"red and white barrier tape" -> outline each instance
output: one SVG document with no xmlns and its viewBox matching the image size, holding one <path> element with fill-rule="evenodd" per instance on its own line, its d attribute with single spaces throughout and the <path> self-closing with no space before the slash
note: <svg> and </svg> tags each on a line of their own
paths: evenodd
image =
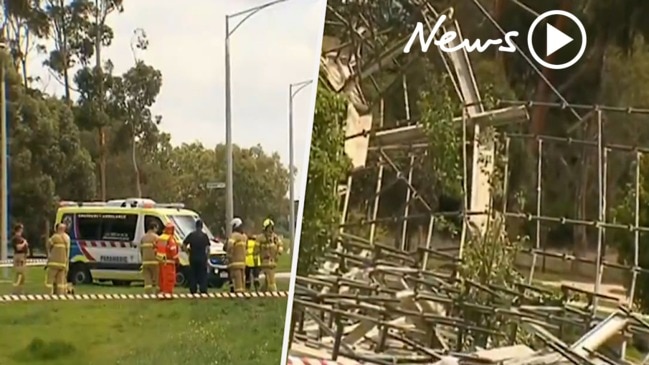
<svg viewBox="0 0 649 365">
<path fill-rule="evenodd" d="M 329 360 L 317 359 L 313 358 L 301 357 L 289 356 L 287 360 L 287 365 L 343 365 L 338 362 L 333 360 Z M 356 364 L 360 365 L 360 363 L 354 362 L 348 364 Z"/>
<path fill-rule="evenodd" d="M 44 266 L 48 263 L 46 259 L 27 259 L 26 261 L 26 265 L 29 266 Z M 0 260 L 0 268 L 6 267 L 10 268 L 13 267 L 13 260 L 9 259 L 10 260 Z"/>
<path fill-rule="evenodd" d="M 289 295 L 287 291 L 280 291 L 276 292 L 246 292 L 238 293 L 222 292 L 202 294 L 179 293 L 169 294 L 77 294 L 59 295 L 37 294 L 13 295 L 0 295 L 0 303 L 7 302 L 51 301 L 77 301 L 81 300 L 85 301 L 108 300 L 130 300 L 173 299 L 226 299 L 249 298 L 285 298 Z"/>
</svg>

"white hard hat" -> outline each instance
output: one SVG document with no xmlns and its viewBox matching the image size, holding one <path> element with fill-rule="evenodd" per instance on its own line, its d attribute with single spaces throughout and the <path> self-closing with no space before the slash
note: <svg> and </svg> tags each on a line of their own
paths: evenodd
<svg viewBox="0 0 649 365">
<path fill-rule="evenodd" d="M 231 224 L 232 228 L 237 228 L 241 226 L 242 226 L 243 222 L 240 218 L 236 217 L 233 220 L 232 218 Z"/>
</svg>

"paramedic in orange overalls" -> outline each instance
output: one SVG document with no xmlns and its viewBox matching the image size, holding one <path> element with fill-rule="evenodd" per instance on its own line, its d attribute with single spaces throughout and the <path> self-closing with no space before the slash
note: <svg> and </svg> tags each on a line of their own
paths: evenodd
<svg viewBox="0 0 649 365">
<path fill-rule="evenodd" d="M 169 223 L 165 227 L 162 235 L 158 239 L 156 246 L 156 258 L 160 263 L 159 281 L 160 293 L 163 294 L 172 294 L 176 283 L 176 264 L 179 254 L 179 247 L 175 239 L 174 234 L 175 228 L 173 224 Z"/>
</svg>

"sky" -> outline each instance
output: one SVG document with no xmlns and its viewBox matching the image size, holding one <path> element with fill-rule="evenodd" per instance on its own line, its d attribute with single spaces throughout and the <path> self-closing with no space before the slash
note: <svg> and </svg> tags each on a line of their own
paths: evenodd
<svg viewBox="0 0 649 365">
<path fill-rule="evenodd" d="M 163 86 L 152 112 L 163 116 L 160 128 L 171 134 L 173 145 L 198 141 L 209 147 L 225 141 L 225 63 L 224 58 L 225 16 L 265 3 L 269 0 L 194 0 L 182 3 L 177 0 L 125 0 L 125 11 L 120 14 L 110 14 L 108 22 L 115 34 L 112 45 L 102 51 L 103 58 L 112 60 L 115 66 L 115 73 L 121 73 L 133 66 L 134 58 L 131 48 L 134 31 L 139 28 L 143 29 L 149 41 L 148 49 L 137 53 L 137 57 L 159 69 L 163 77 Z M 316 79 L 326 0 L 289 0 L 264 9 L 249 18 L 230 37 L 232 118 L 233 143 L 246 147 L 259 144 L 268 152 L 278 152 L 286 166 L 289 161 L 288 112 L 289 84 Z M 302 195 L 303 173 L 307 157 L 306 151 L 313 114 L 315 83 L 302 89 L 293 99 L 295 166 L 298 170 L 295 193 L 297 200 Z M 33 57 L 30 63 L 33 76 L 41 76 L 40 87 L 49 93 L 62 95 L 63 87 L 41 66 L 43 58 Z M 240 18 L 230 19 L 231 30 Z"/>
</svg>

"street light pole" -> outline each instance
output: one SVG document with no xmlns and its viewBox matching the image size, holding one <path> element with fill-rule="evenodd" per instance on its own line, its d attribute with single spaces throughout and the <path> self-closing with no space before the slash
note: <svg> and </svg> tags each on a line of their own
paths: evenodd
<svg viewBox="0 0 649 365">
<path fill-rule="evenodd" d="M 234 217 L 233 206 L 233 157 L 232 134 L 231 107 L 231 85 L 230 52 L 230 37 L 245 21 L 258 12 L 268 7 L 289 0 L 276 0 L 229 15 L 225 15 L 225 95 L 226 153 L 226 162 L 227 166 L 226 175 L 226 220 L 225 224 L 227 238 L 231 236 L 232 231 L 231 222 Z M 244 17 L 230 30 L 229 21 L 240 16 Z"/>
<path fill-rule="evenodd" d="M 313 82 L 313 79 L 301 82 L 295 83 L 289 85 L 289 170 L 290 174 L 289 185 L 290 213 L 290 233 L 291 245 L 293 245 L 295 241 L 295 228 L 296 224 L 295 211 L 294 182 L 295 178 L 294 169 L 294 153 L 293 118 L 293 99 L 297 93 Z"/>
<path fill-rule="evenodd" d="M 9 183 L 8 178 L 8 139 L 7 116 L 6 74 L 6 64 L 7 60 L 3 59 L 0 68 L 0 101 L 2 104 L 0 111 L 0 171 L 2 179 L 0 190 L 0 208 L 2 212 L 2 219 L 0 223 L 0 260 L 5 261 L 8 259 L 8 241 L 9 219 L 8 194 Z M 6 43 L 0 43 L 0 51 L 5 58 Z M 5 279 L 9 278 L 9 271 L 4 267 L 2 271 Z"/>
</svg>

